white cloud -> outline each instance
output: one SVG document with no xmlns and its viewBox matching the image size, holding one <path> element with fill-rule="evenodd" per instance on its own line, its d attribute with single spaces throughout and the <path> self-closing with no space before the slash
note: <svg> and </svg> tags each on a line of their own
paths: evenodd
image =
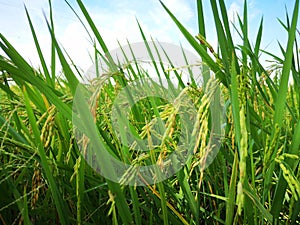
<svg viewBox="0 0 300 225">
<path fill-rule="evenodd" d="M 164 0 L 163 2 L 176 17 L 181 21 L 187 22 L 195 16 L 193 11 L 189 4 L 188 5 L 188 1 L 176 0 Z"/>
<path fill-rule="evenodd" d="M 137 17 L 147 38 L 150 39 L 150 35 L 154 38 L 160 41 L 170 42 L 179 44 L 179 39 L 184 40 L 177 27 L 158 2 L 153 0 L 154 1 L 149 1 L 149 6 L 147 10 L 133 7 L 129 7 L 124 10 L 124 2 L 114 5 L 114 10 L 110 10 L 98 8 L 89 8 L 88 10 L 106 44 L 110 51 L 118 47 L 117 39 L 122 45 L 127 45 L 127 39 L 131 43 L 142 41 L 142 38 L 136 20 Z M 87 36 L 79 23 L 73 24 L 68 25 L 64 32 L 61 41 L 72 57 L 77 64 L 85 69 L 90 65 L 91 62 L 86 50 L 93 51 L 91 44 L 86 41 Z M 187 23 L 192 18 L 193 14 L 189 5 L 179 0 L 169 0 L 164 3 L 179 17 Z"/>
<path fill-rule="evenodd" d="M 84 29 L 80 23 L 78 22 L 71 22 L 65 29 L 61 37 L 57 37 L 61 47 L 63 47 L 70 56 L 74 62 L 84 69 L 86 64 L 90 63 L 90 61 L 88 53 L 88 49 L 90 45 L 88 41 L 87 36 Z"/>
<path fill-rule="evenodd" d="M 242 5 L 239 4 L 241 3 L 236 2 L 232 2 L 229 7 L 228 10 L 228 17 L 229 21 L 233 22 L 234 23 L 238 21 L 237 13 L 241 18 L 243 18 L 242 15 Z"/>
<path fill-rule="evenodd" d="M 39 59 L 30 29 L 28 21 L 25 12 L 24 5 L 26 5 L 30 15 L 32 21 L 42 49 L 45 52 L 46 60 L 49 55 L 47 50 L 49 45 L 50 38 L 47 31 L 46 27 L 40 26 L 44 21 L 42 10 L 42 8 L 46 9 L 48 2 L 47 0 L 24 0 L 24 2 L 20 0 L 16 0 L 14 1 L 10 1 L 6 3 L 1 3 L 0 7 L 0 16 L 1 14 L 0 23 L 0 31 L 8 40 L 21 54 L 29 63 L 36 67 L 39 65 Z"/>
<path fill-rule="evenodd" d="M 236 0 L 238 1 L 233 1 L 230 5 L 227 11 L 229 19 L 232 22 L 238 22 L 237 14 L 239 15 L 241 19 L 243 19 L 244 1 L 242 0 Z M 251 1 L 247 1 L 248 17 L 248 19 L 252 20 L 252 19 L 256 18 L 260 13 L 261 15 L 261 10 L 256 7 L 256 0 L 249 0 Z"/>
<path fill-rule="evenodd" d="M 117 1 L 113 0 L 107 3 L 109 5 L 98 5 L 94 3 L 87 8 L 107 45 L 110 50 L 118 47 L 117 40 L 126 45 L 127 38 L 131 43 L 141 41 L 142 39 L 136 20 L 138 19 L 147 38 L 150 39 L 150 35 L 157 40 L 179 44 L 179 40 L 184 42 L 184 39 L 177 27 L 157 0 L 151 0 L 146 3 L 137 0 L 127 1 Z M 93 53 L 93 46 L 88 40 L 88 35 L 80 23 L 74 16 L 71 19 L 70 9 L 65 5 L 61 7 L 61 1 L 54 1 L 53 4 L 56 37 L 72 58 L 75 64 L 84 69 L 88 68 L 91 62 L 88 52 Z M 30 60 L 34 66 L 38 65 L 39 61 L 22 4 L 21 0 L 19 2 L 15 2 L 13 7 L 10 8 L 10 12 L 16 12 L 16 8 L 18 7 L 17 13 L 8 15 L 6 23 L 0 22 L 1 32 L 8 36 L 11 41 L 25 58 Z M 48 0 L 24 0 L 32 19 L 41 45 L 46 57 L 47 62 L 50 63 L 50 58 L 51 44 L 50 35 L 44 19 L 42 9 L 48 14 Z M 181 22 L 186 25 L 192 20 L 196 19 L 192 9 L 188 2 L 180 0 L 165 0 L 164 3 Z M 76 3 L 72 4 L 76 9 Z M 193 29 L 187 27 L 190 31 Z M 192 32 L 193 36 L 196 33 Z"/>
</svg>

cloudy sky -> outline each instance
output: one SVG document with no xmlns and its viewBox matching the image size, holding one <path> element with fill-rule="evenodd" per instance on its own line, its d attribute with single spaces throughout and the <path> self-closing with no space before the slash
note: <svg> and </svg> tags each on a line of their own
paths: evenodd
<svg viewBox="0 0 300 225">
<path fill-rule="evenodd" d="M 163 9 L 158 0 L 149 0 L 145 1 L 137 0 L 82 0 L 87 8 L 109 48 L 113 49 L 117 47 L 117 39 L 124 45 L 127 38 L 131 43 L 142 40 L 138 28 L 136 19 L 138 19 L 147 37 L 151 36 L 160 41 L 176 44 L 182 43 L 186 48 L 190 48 L 177 28 Z M 24 57 L 34 65 L 38 65 L 38 61 L 25 13 L 24 3 L 28 9 L 34 24 L 43 51 L 49 60 L 51 43 L 43 14 L 43 10 L 47 16 L 49 9 L 48 4 L 48 0 L 0 0 L 0 32 L 22 53 Z M 67 4 L 62 0 L 52 0 L 56 35 L 59 41 L 64 47 L 77 65 L 78 65 L 84 70 L 88 68 L 91 64 L 88 52 L 93 50 L 87 34 L 78 20 Z M 264 31 L 262 47 L 271 51 L 278 52 L 277 39 L 284 44 L 287 39 L 287 34 L 276 19 L 279 18 L 285 21 L 285 6 L 291 16 L 295 1 L 287 0 L 248 0 L 249 14 L 249 29 L 250 37 L 254 38 L 257 32 L 260 19 L 264 15 Z M 193 35 L 197 35 L 197 30 L 196 1 L 192 0 L 162 0 Z M 205 20 L 207 28 L 207 40 L 214 46 L 217 44 L 209 0 L 203 0 L 205 12 Z M 237 23 L 236 12 L 242 15 L 243 5 L 243 0 L 225 0 L 225 1 L 231 21 Z M 69 0 L 69 2 L 76 11 L 80 12 L 75 0 Z M 237 37 L 237 33 L 233 32 L 233 36 Z M 79 14 L 83 19 L 82 14 Z"/>
</svg>

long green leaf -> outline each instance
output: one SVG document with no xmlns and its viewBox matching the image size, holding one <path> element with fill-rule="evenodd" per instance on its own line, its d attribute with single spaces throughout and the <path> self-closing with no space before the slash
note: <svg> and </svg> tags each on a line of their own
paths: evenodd
<svg viewBox="0 0 300 225">
<path fill-rule="evenodd" d="M 66 225 L 70 224 L 68 216 L 69 215 L 68 211 L 69 211 L 67 206 L 66 206 L 60 193 L 49 166 L 47 157 L 40 138 L 40 132 L 36 124 L 36 121 L 35 116 L 31 107 L 28 94 L 27 93 L 26 88 L 24 85 L 23 91 L 26 108 L 28 114 L 28 118 L 30 122 L 37 145 L 37 148 L 39 152 L 39 155 L 41 159 L 41 163 L 48 181 L 56 207 L 58 214 L 60 218 L 60 223 L 64 225 Z"/>
<path fill-rule="evenodd" d="M 275 103 L 275 112 L 273 124 L 272 136 L 271 140 L 274 138 L 276 127 L 281 128 L 283 123 L 284 113 L 287 93 L 288 91 L 288 83 L 290 71 L 291 71 L 293 55 L 293 49 L 296 32 L 297 26 L 298 15 L 299 7 L 299 0 L 296 0 L 295 3 L 292 19 L 291 27 L 289 31 L 287 49 L 286 49 L 284 65 L 283 66 L 279 89 L 278 92 L 277 99 Z M 276 221 L 277 217 L 278 218 L 280 211 L 282 201 L 283 201 L 283 195 L 279 192 L 285 191 L 277 189 L 274 199 L 276 199 L 276 203 L 274 200 L 271 211 Z M 273 172 L 273 170 L 268 171 L 271 175 Z M 272 157 L 276 154 L 275 150 Z M 278 194 L 282 197 L 277 197 Z"/>
<path fill-rule="evenodd" d="M 39 44 L 34 28 L 30 17 L 27 9 L 25 5 L 25 8 L 26 14 L 30 27 L 31 31 L 34 41 L 42 66 L 47 83 L 53 87 L 54 87 L 54 84 L 50 76 L 45 60 Z"/>
<path fill-rule="evenodd" d="M 51 35 L 52 41 L 53 42 L 56 49 L 56 51 L 60 60 L 63 70 L 65 76 L 68 81 L 70 90 L 71 90 L 73 95 L 75 95 L 76 89 L 79 83 L 78 79 L 77 78 L 72 70 L 63 53 L 59 45 L 55 36 L 53 28 L 50 25 L 46 18 L 45 17 L 47 24 L 48 28 Z"/>
</svg>

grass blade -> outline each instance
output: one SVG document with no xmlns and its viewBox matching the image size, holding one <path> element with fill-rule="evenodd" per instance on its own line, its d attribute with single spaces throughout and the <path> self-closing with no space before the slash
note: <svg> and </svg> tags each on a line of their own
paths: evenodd
<svg viewBox="0 0 300 225">
<path fill-rule="evenodd" d="M 25 7 L 26 15 L 29 23 L 32 35 L 33 36 L 35 45 L 39 56 L 40 60 L 44 73 L 44 74 L 46 78 L 47 83 L 53 87 L 54 84 L 51 78 L 44 58 L 38 41 L 33 25 L 27 9 L 25 5 Z"/>
<path fill-rule="evenodd" d="M 275 111 L 272 134 L 272 138 L 275 138 L 275 133 L 276 127 L 280 128 L 282 127 L 285 107 L 286 99 L 288 88 L 288 84 L 289 76 L 292 65 L 293 53 L 293 49 L 296 32 L 298 16 L 299 6 L 299 0 L 296 0 L 295 3 L 292 19 L 291 27 L 289 31 L 287 48 L 286 50 L 284 63 L 282 71 L 282 75 L 280 80 L 280 84 L 278 92 L 277 99 L 275 105 Z M 279 200 L 277 196 L 279 195 L 284 196 L 280 192 L 286 191 L 277 189 L 275 193 L 274 199 L 277 199 L 273 203 L 271 211 L 275 219 L 277 219 L 279 215 L 280 209 L 283 200 L 282 196 Z M 274 173 L 272 169 L 268 171 L 270 174 Z M 276 152 L 275 152 L 272 157 L 273 159 Z"/>
<path fill-rule="evenodd" d="M 40 139 L 40 132 L 36 124 L 36 120 L 32 109 L 30 103 L 29 97 L 27 93 L 26 87 L 24 85 L 23 90 L 24 98 L 29 120 L 34 134 L 38 149 L 40 158 L 41 158 L 41 163 L 48 181 L 49 182 L 49 186 L 55 203 L 58 214 L 59 215 L 61 224 L 65 225 L 70 224 L 68 216 L 69 215 L 68 210 L 59 191 L 59 190 L 53 176 L 52 177 L 52 172 L 49 166 L 47 157 L 44 149 Z"/>
</svg>

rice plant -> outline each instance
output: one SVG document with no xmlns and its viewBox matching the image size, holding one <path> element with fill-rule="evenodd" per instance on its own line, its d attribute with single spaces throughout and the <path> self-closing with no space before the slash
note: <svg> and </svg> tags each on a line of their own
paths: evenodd
<svg viewBox="0 0 300 225">
<path fill-rule="evenodd" d="M 239 27 L 233 27 L 229 20 L 224 0 L 211 0 L 210 3 L 218 38 L 218 47 L 214 50 L 206 36 L 206 23 L 201 0 L 197 0 L 199 34 L 191 34 L 162 1 L 161 5 L 202 60 L 196 65 L 187 64 L 191 83 L 184 83 L 180 69 L 170 61 L 168 66 L 153 59 L 150 63 L 156 71 L 158 83 L 132 54 L 122 56 L 126 59 L 132 57 L 137 60 L 129 61 L 125 66 L 114 60 L 101 35 L 81 0 L 76 0 L 81 12 L 73 12 L 86 22 L 95 51 L 95 66 L 100 58 L 106 63 L 107 73 L 101 75 L 96 67 L 96 78 L 86 83 L 81 82 L 84 76 L 76 66 L 71 64 L 67 54 L 56 38 L 50 1 L 49 20 L 45 20 L 52 40 L 51 62 L 46 62 L 37 37 L 33 21 L 25 8 L 32 35 L 40 61 L 40 68 L 33 68 L 6 39 L 4 34 L 0 33 L 0 46 L 5 54 L 0 55 L 0 191 L 0 222 L 4 224 L 186 224 L 299 224 L 300 199 L 299 164 L 300 134 L 300 73 L 299 52 L 297 40 L 297 27 L 299 0 L 295 0 L 293 15 L 286 15 L 286 21 L 279 21 L 288 34 L 288 43 L 280 43 L 282 57 L 260 49 L 263 35 L 263 21 L 259 24 L 256 40 L 249 40 L 248 19 L 247 1 L 245 0 L 243 17 L 238 17 Z M 159 180 L 162 170 L 175 167 L 164 162 L 176 149 L 180 142 L 180 132 L 189 131 L 186 143 L 194 143 L 177 154 L 177 159 L 191 153 L 182 166 L 166 179 Z M 133 165 L 117 182 L 100 174 L 115 170 L 108 162 L 105 167 L 97 164 L 97 158 L 107 154 L 120 162 Z M 212 145 L 211 138 L 220 128 L 212 126 L 215 118 L 210 108 L 217 107 L 216 102 L 220 103 L 225 121 L 221 126 L 225 133 L 218 139 L 219 151 L 211 158 L 210 151 L 217 146 Z M 140 91 L 139 82 L 146 84 L 147 91 L 174 97 L 172 103 L 158 97 L 147 97 L 131 105 L 134 100 L 134 93 Z M 91 144 L 92 131 L 96 132 L 107 152 L 101 156 L 84 154 Z M 142 27 L 137 23 L 150 58 L 158 54 L 162 46 L 155 45 L 147 39 Z M 125 116 L 128 121 L 119 120 L 118 135 L 115 129 L 116 121 L 111 119 L 111 113 L 120 113 L 129 103 L 130 109 Z M 140 174 L 140 167 L 153 164 L 159 165 L 148 173 L 160 182 L 152 183 Z M 82 94 L 90 105 L 73 109 L 78 104 L 87 104 L 83 100 L 76 103 L 76 94 L 79 86 L 83 86 Z M 274 58 L 273 66 L 266 68 L 259 58 L 264 53 Z M 196 82 L 190 68 L 196 66 L 203 72 L 202 83 Z M 239 33 L 242 45 L 236 44 L 232 37 L 232 27 Z M 129 144 L 128 129 L 141 140 Z M 183 117 L 196 120 L 187 126 L 179 119 Z M 59 62 L 63 76 L 55 73 Z M 144 152 L 133 150 L 145 147 L 151 150 Z M 171 72 L 176 78 L 176 85 L 170 80 Z M 87 135 L 80 133 L 80 126 L 85 127 Z M 123 100 L 117 99 L 124 90 Z M 188 104 L 192 105 L 195 111 L 188 109 Z M 162 84 L 162 80 L 167 81 L 168 87 Z M 125 90 L 130 85 L 136 89 Z M 168 58 L 168 51 L 163 52 Z M 181 114 L 182 107 L 185 113 Z"/>
</svg>

